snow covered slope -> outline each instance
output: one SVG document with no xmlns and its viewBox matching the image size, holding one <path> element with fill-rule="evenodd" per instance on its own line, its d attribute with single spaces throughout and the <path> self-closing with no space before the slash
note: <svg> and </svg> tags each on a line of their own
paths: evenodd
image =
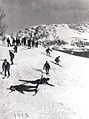
<svg viewBox="0 0 89 119">
<path fill-rule="evenodd" d="M 0 75 L 0 119 L 88 119 L 89 117 L 88 111 L 89 109 L 89 96 L 88 92 L 89 88 L 89 77 L 88 73 L 89 69 L 89 59 L 75 56 L 56 51 L 52 51 L 51 56 L 52 57 L 47 57 L 45 54 L 44 56 L 45 50 L 43 47 L 28 49 L 25 47 L 20 46 L 18 50 L 18 52 L 15 56 L 14 65 L 11 66 L 11 76 L 8 78 L 2 79 L 2 75 Z M 34 92 L 25 92 L 25 94 L 22 94 L 16 91 L 11 93 L 8 96 L 9 90 L 6 88 L 8 88 L 12 85 L 18 85 L 24 83 L 18 80 L 35 80 L 40 78 L 42 74 L 41 70 L 46 60 L 50 63 L 51 67 L 50 72 L 50 79 L 49 83 L 53 84 L 56 87 L 52 87 L 48 85 L 41 85 L 37 88 L 39 89 L 37 94 L 35 95 L 37 96 L 33 96 Z M 8 50 L 11 49 L 0 43 L 0 59 L 5 59 L 6 57 L 9 61 L 9 55 Z M 60 60 L 61 60 L 60 64 L 62 67 L 56 65 L 51 62 L 58 55 L 60 55 Z M 2 61 L 0 61 L 0 62 L 0 72 L 2 69 L 1 70 Z M 44 77 L 46 73 L 43 73 Z"/>
</svg>

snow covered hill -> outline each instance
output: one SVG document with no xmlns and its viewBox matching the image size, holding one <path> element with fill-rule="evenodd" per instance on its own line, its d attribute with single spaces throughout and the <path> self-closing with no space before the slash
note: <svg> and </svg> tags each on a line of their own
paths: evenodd
<svg viewBox="0 0 89 119">
<path fill-rule="evenodd" d="M 50 46 L 56 49 L 65 51 L 68 50 L 72 51 L 73 52 L 80 52 L 89 51 L 89 23 L 85 23 L 83 24 L 59 24 L 45 25 L 41 25 L 33 26 L 29 28 L 24 29 L 19 31 L 18 34 L 20 37 L 27 36 L 29 36 L 29 34 L 32 30 L 32 34 L 34 38 L 34 33 L 36 33 L 36 37 L 38 38 L 39 42 L 42 42 L 44 46 Z"/>
<path fill-rule="evenodd" d="M 15 56 L 14 65 L 11 66 L 11 76 L 8 78 L 2 79 L 2 75 L 0 75 L 0 119 L 88 119 L 89 117 L 88 111 L 89 109 L 89 96 L 88 92 L 89 88 L 89 80 L 88 76 L 89 66 L 89 59 L 75 56 L 52 50 L 51 57 L 49 57 L 44 54 L 46 49 L 41 46 L 38 48 L 27 49 L 26 47 L 20 46 L 18 50 L 18 52 Z M 46 60 L 50 63 L 51 67 L 50 72 L 50 79 L 49 83 L 53 84 L 56 87 L 54 87 L 47 85 L 40 85 L 38 88 L 38 93 L 34 96 L 33 97 L 34 92 L 25 92 L 25 94 L 22 94 L 17 91 L 8 94 L 9 92 L 8 88 L 12 85 L 19 85 L 25 82 L 18 81 L 20 80 L 35 80 L 40 78 L 42 74 L 41 70 L 43 69 L 43 66 Z M 6 57 L 9 61 L 9 55 L 8 50 L 11 49 L 1 42 L 0 43 L 0 59 L 5 59 Z M 60 64 L 62 67 L 56 65 L 50 62 L 54 60 L 56 56 L 60 55 L 60 60 L 61 60 Z M 0 71 L 2 71 L 1 67 L 2 63 L 2 61 L 0 61 Z M 46 76 L 44 72 L 43 74 L 45 76 Z M 30 85 L 29 83 L 26 85 Z"/>
</svg>

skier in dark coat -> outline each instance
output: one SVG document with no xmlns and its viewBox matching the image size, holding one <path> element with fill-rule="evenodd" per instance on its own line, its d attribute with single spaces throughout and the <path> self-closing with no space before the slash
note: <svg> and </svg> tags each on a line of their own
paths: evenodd
<svg viewBox="0 0 89 119">
<path fill-rule="evenodd" d="M 49 57 L 50 55 L 50 51 L 53 51 L 49 48 L 46 49 L 46 53 Z"/>
<path fill-rule="evenodd" d="M 14 54 L 13 52 L 9 50 L 10 60 L 11 62 L 11 66 L 13 64 Z"/>
<path fill-rule="evenodd" d="M 8 78 L 10 75 L 10 66 L 9 61 L 8 63 L 6 59 L 5 59 L 2 65 L 2 69 L 4 72 L 4 76 L 7 76 L 7 72 L 8 74 Z"/>
<path fill-rule="evenodd" d="M 24 81 L 26 83 L 37 84 L 36 87 L 37 89 L 39 85 L 46 84 L 51 86 L 55 86 L 53 85 L 48 82 L 50 79 L 51 78 L 47 78 L 43 77 L 43 76 L 42 74 L 41 78 L 33 81 L 32 79 L 32 81 L 24 80 L 18 80 L 20 81 Z"/>
<path fill-rule="evenodd" d="M 11 46 L 10 40 L 11 39 L 7 38 L 7 43 L 8 47 Z"/>
<path fill-rule="evenodd" d="M 23 45 L 26 46 L 26 37 L 24 37 L 23 40 Z"/>
<path fill-rule="evenodd" d="M 17 53 L 17 48 L 18 48 L 16 44 L 13 49 L 14 49 L 14 53 Z"/>
<path fill-rule="evenodd" d="M 26 94 L 23 92 L 35 92 L 35 94 L 34 94 L 35 96 L 38 91 L 36 87 L 37 86 L 30 86 L 22 84 L 18 85 L 16 85 L 12 86 L 14 85 L 10 86 L 9 90 L 10 88 L 11 92 L 16 91 L 21 92 L 19 93 Z"/>
<path fill-rule="evenodd" d="M 43 70 L 47 71 L 46 72 L 46 74 L 49 74 L 50 65 L 49 64 L 47 60 L 43 67 Z"/>
<path fill-rule="evenodd" d="M 28 48 L 31 48 L 31 39 L 29 37 L 28 42 Z"/>
<path fill-rule="evenodd" d="M 35 45 L 35 43 L 33 39 L 32 41 L 32 47 L 36 46 Z"/>
<path fill-rule="evenodd" d="M 36 47 L 38 48 L 38 41 L 36 41 L 35 46 Z"/>
<path fill-rule="evenodd" d="M 55 60 L 56 64 L 60 65 L 59 64 L 60 59 L 59 61 L 60 56 L 56 57 Z"/>
<path fill-rule="evenodd" d="M 21 45 L 20 40 L 17 36 L 16 40 L 16 44 L 17 46 Z"/>
<path fill-rule="evenodd" d="M 15 38 L 13 36 L 12 39 L 12 44 L 14 47 L 16 40 L 15 42 Z"/>
</svg>

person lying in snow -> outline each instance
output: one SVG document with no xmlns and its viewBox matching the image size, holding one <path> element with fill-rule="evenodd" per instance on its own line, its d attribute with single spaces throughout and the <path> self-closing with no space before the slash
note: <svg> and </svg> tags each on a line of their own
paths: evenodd
<svg viewBox="0 0 89 119">
<path fill-rule="evenodd" d="M 30 86 L 22 84 L 18 85 L 13 85 L 15 86 L 11 85 L 10 88 L 7 88 L 11 90 L 11 92 L 10 93 L 14 91 L 17 91 L 23 94 L 26 94 L 23 92 L 35 92 L 35 96 L 37 94 L 38 90 L 37 91 L 37 86 Z"/>
<path fill-rule="evenodd" d="M 38 87 L 38 86 L 42 84 L 46 84 L 54 87 L 54 85 L 53 85 L 48 82 L 50 79 L 51 78 L 47 78 L 43 77 L 43 76 L 42 74 L 41 78 L 33 81 L 24 80 L 20 80 L 18 81 L 23 81 L 27 83 L 36 84 L 37 84 L 36 87 L 37 89 Z"/>
</svg>

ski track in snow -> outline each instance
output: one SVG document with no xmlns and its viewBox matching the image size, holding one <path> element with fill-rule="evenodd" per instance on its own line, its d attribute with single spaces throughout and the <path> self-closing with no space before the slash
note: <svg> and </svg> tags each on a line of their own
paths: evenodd
<svg viewBox="0 0 89 119">
<path fill-rule="evenodd" d="M 15 64 L 11 66 L 11 76 L 8 78 L 2 79 L 2 75 L 0 75 L 0 119 L 15 119 L 14 113 L 27 113 L 30 117 L 26 119 L 88 119 L 88 113 L 85 109 L 89 110 L 88 103 L 88 97 L 87 99 L 88 91 L 88 86 L 89 82 L 88 79 L 89 63 L 89 59 L 80 57 L 74 56 L 56 51 L 51 52 L 52 57 L 49 57 L 43 54 L 41 54 L 41 52 L 45 52 L 45 49 L 41 47 L 24 50 L 23 51 L 24 47 L 20 46 L 22 47 L 19 47 L 18 52 L 15 56 L 14 62 Z M 18 85 L 24 83 L 19 81 L 19 79 L 26 80 L 33 80 L 38 79 L 41 77 L 42 73 L 41 71 L 46 60 L 50 63 L 51 67 L 50 72 L 50 79 L 49 83 L 53 84 L 56 87 L 47 86 L 49 85 L 41 85 L 39 86 L 39 90 L 36 96 L 33 96 L 34 92 L 26 92 L 25 95 L 22 94 L 16 91 L 9 94 L 9 90 L 5 88 L 9 88 L 12 85 Z M 4 59 L 6 58 L 9 60 L 8 50 L 11 49 L 3 46 L 0 46 L 0 59 Z M 62 67 L 60 67 L 52 63 L 56 56 L 57 56 L 60 55 L 60 61 L 61 59 L 60 65 L 62 65 Z M 2 60 L 1 62 L 0 60 L 0 72 L 1 70 Z M 24 119 L 24 117 L 19 117 L 16 119 Z M 45 76 L 45 73 L 42 74 Z"/>
</svg>

